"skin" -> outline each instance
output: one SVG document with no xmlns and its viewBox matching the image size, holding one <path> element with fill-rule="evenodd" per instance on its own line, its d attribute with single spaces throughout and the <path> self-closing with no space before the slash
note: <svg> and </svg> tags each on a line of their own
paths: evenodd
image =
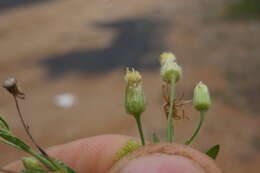
<svg viewBox="0 0 260 173">
<path fill-rule="evenodd" d="M 196 159 L 198 157 L 202 162 L 210 167 L 216 167 L 215 162 L 207 158 L 202 154 L 195 150 L 194 158 L 192 159 L 182 155 L 172 154 L 166 152 L 157 151 L 152 147 L 153 152 L 148 153 L 146 152 L 147 148 L 143 150 L 141 149 L 133 153 L 116 163 L 115 162 L 116 158 L 115 153 L 131 139 L 131 137 L 119 135 L 104 135 L 82 139 L 61 145 L 52 147 L 47 150 L 48 154 L 62 161 L 79 172 L 80 173 L 128 173 L 143 173 L 147 172 L 152 173 L 188 173 L 220 173 L 220 170 L 216 169 L 210 170 L 205 169 Z M 20 171 L 22 167 L 20 162 L 15 162 L 6 166 L 5 169 L 16 171 Z M 175 148 L 167 145 L 167 150 L 176 151 L 189 150 L 178 145 Z M 193 155 L 192 151 L 190 155 Z"/>
</svg>

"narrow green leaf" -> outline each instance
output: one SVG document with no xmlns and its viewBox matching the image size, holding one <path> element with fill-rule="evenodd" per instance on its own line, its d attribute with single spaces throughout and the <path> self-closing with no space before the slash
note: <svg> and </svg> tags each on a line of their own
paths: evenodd
<svg viewBox="0 0 260 173">
<path fill-rule="evenodd" d="M 0 141 L 1 141 L 6 144 L 23 151 L 28 152 L 31 148 L 21 140 L 15 136 L 12 135 L 9 131 L 3 130 L 0 129 Z"/>
<path fill-rule="evenodd" d="M 2 142 L 6 144 L 19 150 L 21 150 L 31 155 L 41 162 L 44 165 L 48 168 L 55 171 L 57 169 L 53 167 L 53 166 L 48 159 L 47 159 L 43 156 L 33 151 L 32 151 L 31 147 L 24 142 L 20 139 L 12 134 L 11 132 L 5 130 L 1 130 L 0 128 L 0 142 Z"/>
<path fill-rule="evenodd" d="M 21 172 L 23 173 L 50 173 L 47 171 L 42 169 L 36 168 L 32 168 L 30 169 L 26 169 Z"/>
<path fill-rule="evenodd" d="M 0 115 L 0 129 L 10 131 L 10 129 L 8 124 Z"/>
<path fill-rule="evenodd" d="M 66 165 L 61 161 L 56 159 L 51 158 L 49 159 L 57 168 L 59 173 L 77 173 L 75 170 Z"/>
<path fill-rule="evenodd" d="M 219 145 L 215 145 L 209 149 L 206 153 L 208 156 L 215 160 L 218 154 L 220 149 L 220 145 L 218 144 Z"/>
<path fill-rule="evenodd" d="M 152 138 L 152 142 L 155 143 L 159 143 L 160 141 L 160 140 L 156 134 L 154 133 L 153 132 Z"/>
</svg>

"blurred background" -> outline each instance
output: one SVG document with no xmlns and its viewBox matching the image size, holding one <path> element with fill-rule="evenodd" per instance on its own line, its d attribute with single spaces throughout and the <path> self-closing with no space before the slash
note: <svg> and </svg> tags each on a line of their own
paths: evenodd
<svg viewBox="0 0 260 173">
<path fill-rule="evenodd" d="M 193 143 L 193 147 L 205 151 L 214 144 L 221 144 L 221 150 L 217 162 L 224 171 L 240 173 L 248 172 L 255 173 L 259 172 L 260 166 L 260 119 L 259 115 L 260 83 L 259 77 L 260 73 L 260 0 L 224 0 L 212 1 L 206 0 L 186 1 L 176 0 L 146 1 L 134 0 L 128 1 L 114 0 L 0 0 L 0 81 L 10 76 L 15 76 L 27 97 L 21 104 L 25 118 L 29 121 L 31 130 L 37 141 L 46 147 L 71 141 L 76 139 L 103 134 L 120 134 L 138 136 L 134 120 L 124 112 L 123 101 L 123 96 L 125 84 L 123 79 L 125 67 L 134 67 L 142 72 L 144 82 L 145 92 L 148 102 L 148 107 L 143 116 L 143 124 L 148 140 L 154 131 L 163 139 L 165 132 L 166 121 L 161 107 L 163 103 L 161 89 L 162 81 L 159 74 L 159 56 L 162 51 L 173 51 L 184 70 L 184 75 L 182 80 L 178 82 L 178 96 L 185 95 L 185 99 L 191 99 L 194 86 L 199 81 L 203 81 L 209 86 L 213 100 L 213 107 L 208 113 L 204 127 L 197 140 Z M 10 96 L 4 89 L 0 89 L 0 113 L 10 124 L 15 134 L 27 140 L 18 118 L 14 103 Z M 185 105 L 185 115 L 191 119 L 176 121 L 176 139 L 180 144 L 191 134 L 195 127 L 199 116 L 193 109 L 191 105 Z M 24 154 L 1 144 L 0 149 L 0 167 L 18 158 Z"/>
</svg>

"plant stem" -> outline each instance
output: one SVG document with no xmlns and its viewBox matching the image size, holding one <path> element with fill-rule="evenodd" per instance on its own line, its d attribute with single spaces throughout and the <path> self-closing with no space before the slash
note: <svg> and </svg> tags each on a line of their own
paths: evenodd
<svg viewBox="0 0 260 173">
<path fill-rule="evenodd" d="M 201 128 L 204 121 L 205 115 L 206 112 L 204 111 L 200 111 L 200 119 L 196 129 L 192 136 L 191 135 L 190 139 L 185 142 L 186 145 L 188 145 L 192 143 L 192 142 L 195 138 L 199 132 Z"/>
<path fill-rule="evenodd" d="M 173 78 L 171 83 L 170 84 L 170 104 L 168 116 L 167 125 L 167 142 L 168 142 L 172 143 L 173 141 L 174 132 L 173 119 L 173 107 L 176 89 L 176 87 L 175 78 Z"/>
<path fill-rule="evenodd" d="M 26 133 L 32 142 L 36 147 L 43 155 L 48 156 L 46 152 L 40 147 L 34 139 L 29 130 L 29 127 L 23 117 L 19 106 L 18 101 L 15 95 L 13 95 L 13 96 L 15 103 L 18 113 L 20 119 L 22 123 L 24 129 Z"/>
<path fill-rule="evenodd" d="M 57 169 L 52 163 L 52 162 L 47 159 L 39 154 L 31 150 L 28 150 L 27 152 L 38 160 L 50 170 L 52 171 L 56 171 Z"/>
<path fill-rule="evenodd" d="M 141 115 L 138 115 L 134 116 L 136 120 L 139 132 L 140 137 L 141 139 L 142 145 L 145 145 L 145 140 L 142 127 L 141 119 Z"/>
</svg>

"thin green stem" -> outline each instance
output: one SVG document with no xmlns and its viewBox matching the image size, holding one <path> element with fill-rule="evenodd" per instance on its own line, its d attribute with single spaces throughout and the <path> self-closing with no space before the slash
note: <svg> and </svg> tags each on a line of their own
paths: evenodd
<svg viewBox="0 0 260 173">
<path fill-rule="evenodd" d="M 205 116 L 206 112 L 204 111 L 200 111 L 200 119 L 196 129 L 192 136 L 191 135 L 190 139 L 185 142 L 186 145 L 188 145 L 192 143 L 192 142 L 198 134 L 201 128 L 204 121 Z"/>
<path fill-rule="evenodd" d="M 170 104 L 168 116 L 167 125 L 167 142 L 168 142 L 172 143 L 173 141 L 174 132 L 173 117 L 173 107 L 175 95 L 176 86 L 175 79 L 173 79 L 170 85 Z"/>
<path fill-rule="evenodd" d="M 141 120 L 141 116 L 140 115 L 136 115 L 135 117 L 137 124 L 139 132 L 139 133 L 141 139 L 142 145 L 145 145 L 145 140 L 143 132 Z"/>
</svg>

